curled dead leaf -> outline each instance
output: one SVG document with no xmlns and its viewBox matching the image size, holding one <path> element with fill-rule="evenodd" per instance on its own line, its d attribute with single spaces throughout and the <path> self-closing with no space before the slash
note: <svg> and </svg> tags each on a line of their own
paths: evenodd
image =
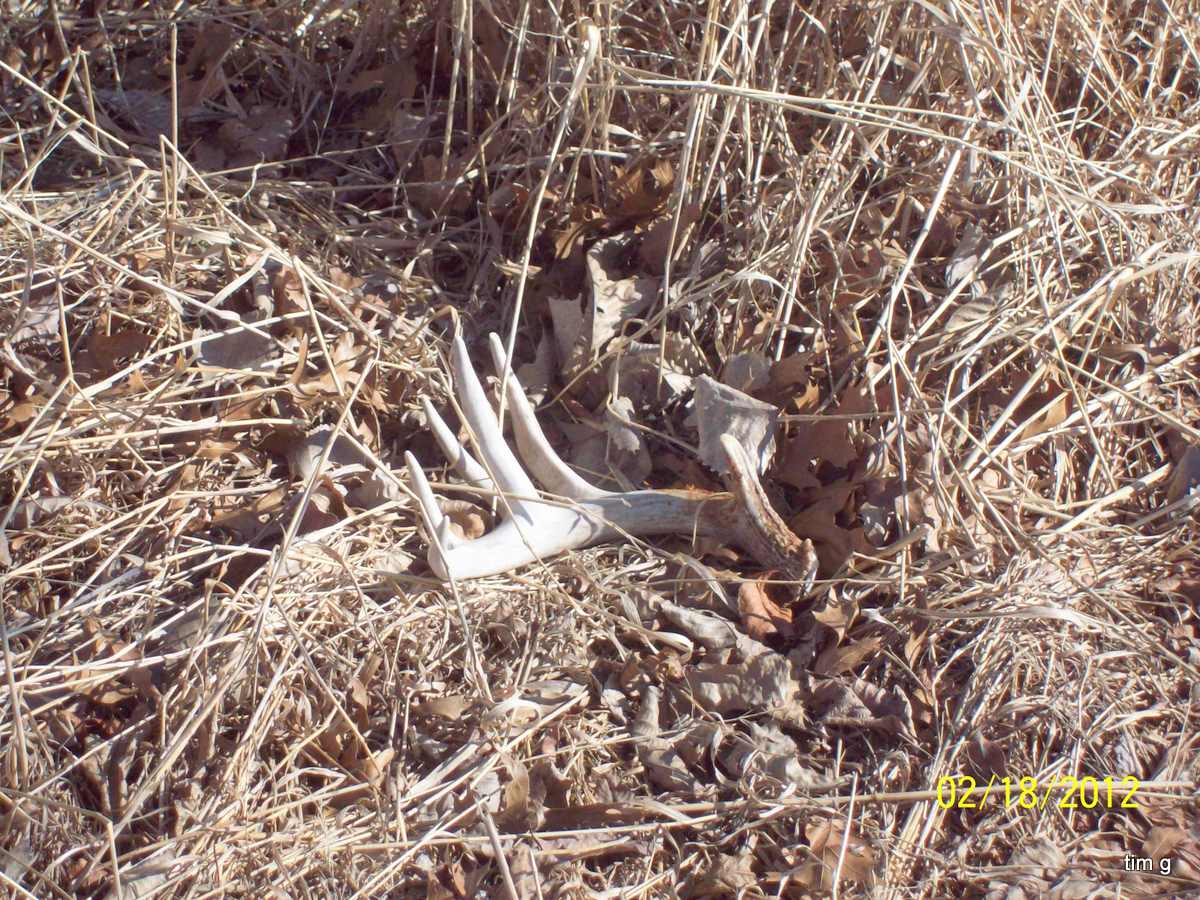
<svg viewBox="0 0 1200 900">
<path fill-rule="evenodd" d="M 851 596 L 839 596 L 835 589 L 831 588 L 821 606 L 813 610 L 813 616 L 816 621 L 832 629 L 836 633 L 839 644 L 845 637 L 846 633 L 857 617 L 858 613 L 858 607 L 857 600 Z"/>
<path fill-rule="evenodd" d="M 441 509 L 449 521 L 452 532 L 462 540 L 473 540 L 490 530 L 493 524 L 493 517 L 487 510 L 466 500 L 447 499 L 440 502 Z"/>
<path fill-rule="evenodd" d="M 822 675 L 838 674 L 851 671 L 867 660 L 877 655 L 882 645 L 882 640 L 876 636 L 840 646 L 832 646 L 823 651 L 814 663 L 813 670 L 815 674 Z"/>
<path fill-rule="evenodd" d="M 816 685 L 811 698 L 812 703 L 820 713 L 822 724 L 841 727 L 868 728 L 911 738 L 915 737 L 910 703 L 897 687 L 888 692 L 860 678 L 831 678 Z"/>
<path fill-rule="evenodd" d="M 772 709 L 789 706 L 793 701 L 798 687 L 789 660 L 783 655 L 769 651 L 764 647 L 762 652 L 740 663 L 701 663 L 685 671 L 684 678 L 693 700 L 706 710 L 721 715 L 750 710 Z"/>
<path fill-rule="evenodd" d="M 451 721 L 458 721 L 470 707 L 472 702 L 464 695 L 456 694 L 432 698 L 413 705 L 413 712 L 419 716 L 428 716 Z"/>
<path fill-rule="evenodd" d="M 1032 408 L 1020 429 L 1017 439 L 1019 441 L 1042 434 L 1058 426 L 1067 419 L 1071 408 L 1071 396 L 1065 392 L 1058 392 L 1048 399 L 1041 397 L 1036 400 L 1032 398 L 1024 403 L 1021 408 L 1023 410 Z"/>
<path fill-rule="evenodd" d="M 748 635 L 755 640 L 762 641 L 779 636 L 788 637 L 793 636 L 793 622 L 791 610 L 781 607 L 772 600 L 767 591 L 767 585 L 761 581 L 744 581 L 739 588 L 738 597 L 739 613 L 743 627 Z"/>
<path fill-rule="evenodd" d="M 669 160 L 650 156 L 642 156 L 627 166 L 617 168 L 617 174 L 609 189 L 605 210 L 610 217 L 618 219 L 632 219 L 648 217 L 663 208 L 673 189 L 675 178 L 673 166 Z"/>
<path fill-rule="evenodd" d="M 874 850 L 858 833 L 853 824 L 841 819 L 818 818 L 808 823 L 804 829 L 811 856 L 796 873 L 797 880 L 811 889 L 826 892 L 832 891 L 835 872 L 843 879 L 867 888 L 873 883 L 876 858 Z"/>
</svg>

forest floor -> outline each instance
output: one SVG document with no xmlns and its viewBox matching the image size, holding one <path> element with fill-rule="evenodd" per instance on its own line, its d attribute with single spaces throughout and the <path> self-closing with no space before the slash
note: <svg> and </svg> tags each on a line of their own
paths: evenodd
<svg viewBox="0 0 1200 900">
<path fill-rule="evenodd" d="M 11 897 L 1036 897 L 1177 896 L 1200 887 L 1200 566 L 1194 514 L 1200 482 L 1200 17 L 1186 0 L 1105 4 L 832 2 L 540 4 L 508 0 L 7 3 L 0 32 L 0 882 Z M 496 509 L 460 489 L 429 429 L 423 399 L 458 426 L 447 352 L 456 329 L 493 385 L 486 335 L 500 334 L 554 448 L 598 486 L 723 490 L 711 457 L 713 403 L 726 427 L 757 447 L 770 502 L 820 561 L 812 586 L 790 583 L 718 537 L 611 541 L 485 578 L 446 584 L 426 564 L 429 543 L 403 462 L 407 450 L 421 462 L 461 538 L 484 533 Z"/>
</svg>

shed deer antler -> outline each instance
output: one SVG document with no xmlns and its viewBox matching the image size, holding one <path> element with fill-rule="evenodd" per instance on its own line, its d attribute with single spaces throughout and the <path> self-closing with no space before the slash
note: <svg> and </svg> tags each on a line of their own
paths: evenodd
<svg viewBox="0 0 1200 900">
<path fill-rule="evenodd" d="M 623 535 L 642 537 L 669 534 L 718 537 L 745 550 L 764 566 L 797 583 L 810 586 L 817 566 L 811 542 L 795 536 L 770 505 L 746 450 L 727 434 L 720 439 L 731 471 L 725 478 L 727 493 L 692 490 L 642 490 L 612 493 L 593 486 L 569 468 L 551 447 L 515 374 L 508 370 L 505 390 L 517 447 L 528 473 L 508 446 L 460 335 L 452 343 L 451 366 L 465 422 L 486 465 L 481 465 L 459 441 L 427 399 L 422 402 L 438 444 L 459 474 L 481 492 L 496 491 L 503 495 L 501 524 L 490 533 L 469 541 L 453 535 L 416 457 L 406 452 L 408 471 L 431 541 L 428 563 L 441 579 L 469 579 L 502 573 L 571 549 L 587 547 Z M 504 350 L 496 334 L 490 335 L 490 347 L 497 371 L 503 375 L 508 367 Z M 540 494 L 528 474 L 533 475 L 554 499 Z"/>
</svg>

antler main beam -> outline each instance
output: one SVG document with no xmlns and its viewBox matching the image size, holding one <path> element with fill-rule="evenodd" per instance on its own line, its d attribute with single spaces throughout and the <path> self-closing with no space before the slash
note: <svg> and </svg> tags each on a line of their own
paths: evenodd
<svg viewBox="0 0 1200 900">
<path fill-rule="evenodd" d="M 410 453 L 405 454 L 410 477 L 431 542 L 428 562 L 441 579 L 469 579 L 502 573 L 564 552 L 624 536 L 645 537 L 670 534 L 721 537 L 752 555 L 759 563 L 791 580 L 810 585 L 817 564 L 811 541 L 797 539 L 770 505 L 746 450 L 727 434 L 721 441 L 731 472 L 725 479 L 728 492 L 661 490 L 610 492 L 593 486 L 568 467 L 551 447 L 514 372 L 507 371 L 506 396 L 521 462 L 508 446 L 460 335 L 454 336 L 450 362 L 466 426 L 482 460 L 482 465 L 461 443 L 427 399 L 422 402 L 437 442 L 459 475 L 481 492 L 499 492 L 503 521 L 494 531 L 470 541 L 453 535 L 417 459 Z M 492 333 L 489 344 L 497 371 L 502 374 L 509 368 L 500 340 Z M 539 493 L 530 474 L 548 493 Z"/>
</svg>

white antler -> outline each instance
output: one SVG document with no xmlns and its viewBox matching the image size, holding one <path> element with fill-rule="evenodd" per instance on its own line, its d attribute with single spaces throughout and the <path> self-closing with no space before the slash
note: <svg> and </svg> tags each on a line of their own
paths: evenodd
<svg viewBox="0 0 1200 900">
<path fill-rule="evenodd" d="M 769 504 L 746 450 L 728 435 L 721 439 L 730 467 L 726 492 L 644 490 L 619 493 L 600 490 L 570 469 L 550 446 L 514 373 L 508 371 L 506 398 L 523 467 L 508 446 L 460 335 L 454 336 L 450 363 L 465 421 L 486 467 L 471 455 L 428 401 L 423 405 L 438 444 L 459 474 L 480 491 L 497 490 L 503 497 L 503 522 L 487 535 L 466 542 L 452 533 L 419 463 L 411 453 L 405 453 L 410 476 L 431 541 L 428 560 L 433 571 L 443 579 L 466 579 L 502 573 L 571 549 L 594 545 L 621 535 L 648 536 L 671 534 L 720 537 L 750 553 L 758 562 L 801 584 L 810 585 L 817 565 L 811 542 L 795 537 Z M 489 341 L 496 369 L 503 375 L 508 364 L 499 339 L 493 333 Z M 529 473 L 551 494 L 564 499 L 552 501 L 538 493 Z"/>
</svg>

